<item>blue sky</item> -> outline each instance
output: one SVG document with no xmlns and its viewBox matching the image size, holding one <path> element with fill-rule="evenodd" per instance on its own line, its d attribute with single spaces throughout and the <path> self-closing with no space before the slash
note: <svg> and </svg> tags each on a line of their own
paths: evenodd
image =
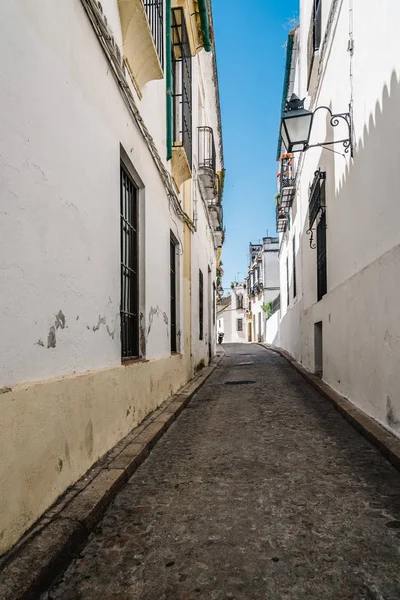
<svg viewBox="0 0 400 600">
<path fill-rule="evenodd" d="M 285 61 L 286 56 L 284 46 L 290 29 L 289 20 L 298 15 L 299 0 L 246 0 L 213 0 L 213 11 L 221 104 L 226 175 L 224 197 L 224 224 L 226 228 L 226 237 L 222 257 L 224 271 L 223 286 L 229 290 L 231 281 L 244 278 L 247 271 L 248 242 L 256 242 L 268 233 L 276 236 L 274 196 L 276 192 L 276 154 Z"/>
</svg>

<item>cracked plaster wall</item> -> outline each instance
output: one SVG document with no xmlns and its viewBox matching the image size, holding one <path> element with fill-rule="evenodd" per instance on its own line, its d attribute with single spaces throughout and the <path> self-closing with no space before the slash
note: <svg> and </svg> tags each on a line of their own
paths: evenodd
<svg viewBox="0 0 400 600">
<path fill-rule="evenodd" d="M 170 231 L 183 242 L 183 226 L 170 209 L 162 183 L 142 138 L 131 119 L 80 1 L 74 0 L 59 5 L 47 0 L 38 5 L 19 0 L 1 7 L 7 27 L 2 30 L 0 46 L 14 61 L 3 61 L 0 70 L 0 103 L 3 128 L 0 140 L 0 399 L 0 434 L 3 450 L 0 462 L 0 553 L 5 552 L 61 493 L 149 413 L 187 381 L 194 365 L 189 346 L 185 346 L 186 356 L 170 356 L 169 319 L 169 251 Z M 120 144 L 138 175 L 140 214 L 140 266 L 143 277 L 140 288 L 141 347 L 147 361 L 121 367 L 120 310 Z M 165 153 L 165 80 L 144 85 L 140 110 L 163 157 Z M 203 269 L 207 287 L 207 265 L 215 271 L 214 250 L 204 208 L 198 218 L 199 230 L 194 236 L 193 260 Z M 116 0 L 103 0 L 103 8 L 118 43 Z M 191 339 L 185 328 L 189 322 L 181 301 L 179 338 Z M 198 315 L 198 279 L 192 293 L 193 323 Z M 196 351 L 196 363 L 208 353 L 206 341 Z M 180 289 L 187 291 L 189 286 L 180 269 Z"/>
</svg>

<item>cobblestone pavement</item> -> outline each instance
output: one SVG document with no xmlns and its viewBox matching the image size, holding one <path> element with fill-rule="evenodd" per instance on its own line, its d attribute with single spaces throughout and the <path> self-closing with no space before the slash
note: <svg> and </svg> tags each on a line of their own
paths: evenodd
<svg viewBox="0 0 400 600">
<path fill-rule="evenodd" d="M 46 599 L 123 600 L 248 600 L 338 600 L 342 599 L 393 600 L 400 598 L 400 474 L 358 433 L 281 357 L 257 345 L 232 345 L 224 345 L 228 355 L 117 497 L 83 551 L 65 573 L 63 579 L 46 594 Z M 248 382 L 235 385 L 240 379 Z"/>
</svg>

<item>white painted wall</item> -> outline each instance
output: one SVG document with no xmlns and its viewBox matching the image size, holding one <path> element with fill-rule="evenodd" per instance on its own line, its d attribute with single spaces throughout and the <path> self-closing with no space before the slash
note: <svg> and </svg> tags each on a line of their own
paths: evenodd
<svg viewBox="0 0 400 600">
<path fill-rule="evenodd" d="M 251 303 L 252 341 L 258 342 L 262 342 L 266 341 L 266 332 L 267 312 L 262 308 L 272 301 L 279 295 L 279 274 L 280 270 L 279 259 L 279 242 L 278 238 L 264 237 L 261 250 L 249 266 L 248 279 L 251 286 L 257 282 L 257 271 L 256 267 L 258 266 L 260 271 L 260 280 L 262 284 L 262 290 L 250 299 Z"/>
<path fill-rule="evenodd" d="M 248 341 L 247 328 L 248 319 L 245 311 L 246 303 L 246 292 L 242 285 L 237 285 L 236 287 L 232 288 L 230 298 L 231 299 L 229 304 L 223 307 L 219 307 L 218 314 L 218 319 L 219 323 L 218 330 L 224 333 L 223 343 L 244 343 Z M 241 309 L 237 299 L 237 298 L 243 295 L 243 303 Z M 242 322 L 242 331 L 238 331 L 238 322 L 239 318 Z"/>
<path fill-rule="evenodd" d="M 264 341 L 269 344 L 280 347 L 279 327 L 280 321 L 280 311 L 276 311 L 266 322 L 265 339 Z"/>
<path fill-rule="evenodd" d="M 169 202 L 164 185 L 148 147 L 128 108 L 80 0 L 57 4 L 50 0 L 33 3 L 20 0 L 0 6 L 0 48 L 4 56 L 13 57 L 0 65 L 0 108 L 3 124 L 0 140 L 0 389 L 5 408 L 0 421 L 0 437 L 8 440 L 0 464 L 0 554 L 6 551 L 43 511 L 99 458 L 190 377 L 197 362 L 215 352 L 215 326 L 207 319 L 212 312 L 212 283 L 215 278 L 215 245 L 205 205 L 197 198 L 197 229 L 190 237 L 191 245 L 187 277 L 183 280 L 183 223 Z M 139 256 L 141 325 L 143 333 L 142 355 L 147 361 L 121 366 L 120 310 L 120 162 L 122 157 L 139 189 Z M 182 340 L 185 332 L 183 293 L 192 274 L 192 346 L 179 348 L 186 354 L 170 356 L 170 278 L 169 247 L 171 230 L 179 241 L 178 271 L 179 325 Z M 138 108 L 164 162 L 166 162 L 165 80 L 146 83 Z M 197 99 L 200 86 L 206 99 L 216 95 L 212 78 L 202 81 L 199 66 L 204 49 L 193 60 L 193 97 Z M 102 0 L 103 9 L 117 44 L 122 43 L 117 0 Z M 195 342 L 198 311 L 198 267 L 204 272 L 204 342 Z M 206 122 L 217 122 L 218 107 L 208 100 Z M 197 140 L 198 106 L 193 109 L 193 129 Z M 218 167 L 222 168 L 222 152 L 218 153 Z"/>
<path fill-rule="evenodd" d="M 400 14 L 400 5 L 391 1 L 360 3 L 345 0 L 337 3 L 323 2 L 323 40 L 328 21 L 332 23 L 325 49 L 320 51 L 308 96 L 306 89 L 306 47 L 312 0 L 301 0 L 300 57 L 293 88 L 300 97 L 307 96 L 306 106 L 331 106 L 333 112 L 347 112 L 351 98 L 353 102 L 354 159 L 316 148 L 305 153 L 295 202 L 292 211 L 292 229 L 283 237 L 280 259 L 282 319 L 280 326 L 280 343 L 308 368 L 314 370 L 314 324 L 321 321 L 323 328 L 323 379 L 369 414 L 396 433 L 400 434 L 400 383 L 396 373 L 400 355 L 400 317 L 398 313 L 397 290 L 400 273 L 398 258 L 400 243 L 399 221 L 400 211 L 394 179 L 399 159 L 397 148 L 400 130 L 398 111 L 400 96 L 400 44 L 397 25 Z M 320 302 L 316 301 L 316 250 L 311 250 L 306 232 L 308 228 L 308 191 L 314 172 L 319 167 L 327 172 L 326 191 L 328 293 Z M 289 295 L 289 311 L 286 310 L 286 257 L 289 256 L 289 278 L 292 291 L 291 244 L 293 235 L 297 235 L 297 299 Z M 338 137 L 346 137 L 345 129 L 329 129 L 324 113 L 320 110 L 314 124 L 311 143 L 326 140 L 333 133 Z M 354 40 L 354 53 L 352 58 L 347 48 L 352 33 Z M 329 14 L 332 7 L 337 7 L 331 18 Z M 340 144 L 332 148 L 342 153 Z M 322 66 L 318 80 L 318 61 Z"/>
</svg>

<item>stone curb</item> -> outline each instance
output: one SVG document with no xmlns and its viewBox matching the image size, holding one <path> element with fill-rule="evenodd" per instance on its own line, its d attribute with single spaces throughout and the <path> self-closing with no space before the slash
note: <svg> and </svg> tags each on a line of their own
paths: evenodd
<svg viewBox="0 0 400 600">
<path fill-rule="evenodd" d="M 371 417 L 359 409 L 343 396 L 333 390 L 330 386 L 323 382 L 319 377 L 308 371 L 287 352 L 281 348 L 267 344 L 261 343 L 259 345 L 278 354 L 287 360 L 294 368 L 301 375 L 318 391 L 333 404 L 336 409 L 352 426 L 377 448 L 384 457 L 389 460 L 396 469 L 400 472 L 400 440 L 394 435 L 387 430 Z"/>
<path fill-rule="evenodd" d="M 88 537 L 102 517 L 106 509 L 131 476 L 147 457 L 153 447 L 188 404 L 192 398 L 214 371 L 225 355 L 225 351 L 219 347 L 217 356 L 199 373 L 158 409 L 152 413 L 134 430 L 102 459 L 100 465 L 95 466 L 64 495 L 38 522 L 14 549 L 4 558 L 0 574 L 0 600 L 37 600 L 40 596 L 62 572 L 83 546 Z"/>
</svg>

